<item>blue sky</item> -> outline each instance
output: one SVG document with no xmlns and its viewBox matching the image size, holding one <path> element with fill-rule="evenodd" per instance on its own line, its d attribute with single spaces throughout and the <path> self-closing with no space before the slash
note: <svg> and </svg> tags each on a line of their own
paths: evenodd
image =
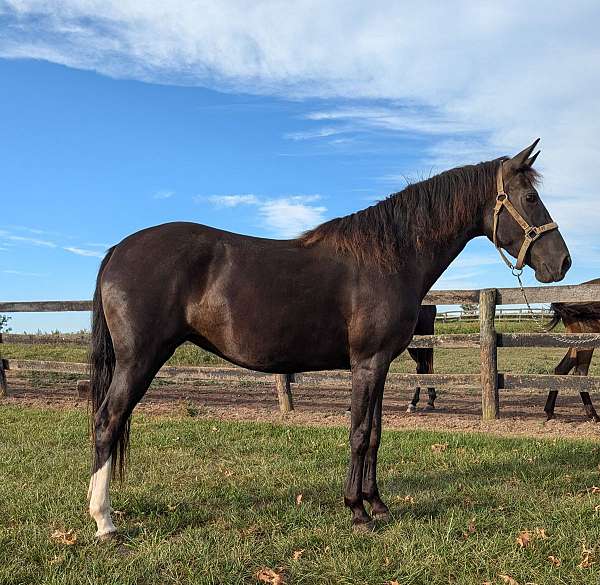
<svg viewBox="0 0 600 585">
<path fill-rule="evenodd" d="M 36 1 L 0 2 L 0 159 L 1 163 L 0 298 L 6 300 L 90 299 L 103 250 L 135 230 L 167 221 L 190 220 L 239 232 L 271 237 L 290 237 L 322 221 L 365 207 L 413 180 L 451 167 L 517 152 L 538 135 L 543 139 L 539 165 L 546 178 L 541 193 L 570 245 L 575 265 L 564 282 L 573 283 L 598 276 L 600 261 L 598 190 L 600 182 L 599 42 L 594 31 L 600 12 L 590 1 L 548 15 L 542 4 L 527 3 L 533 20 L 523 19 L 523 4 L 459 3 L 454 12 L 426 3 L 400 5 L 324 2 L 316 15 L 308 2 L 294 3 L 294 19 L 277 3 L 257 2 L 251 8 L 238 2 L 201 3 L 107 2 L 98 4 L 68 0 L 58 6 Z M 487 240 L 475 240 L 438 283 L 437 288 L 512 286 L 514 281 Z M 14 331 L 58 328 L 64 330 L 88 327 L 88 314 L 12 315 Z M 526 282 L 535 283 L 530 270 Z"/>
</svg>

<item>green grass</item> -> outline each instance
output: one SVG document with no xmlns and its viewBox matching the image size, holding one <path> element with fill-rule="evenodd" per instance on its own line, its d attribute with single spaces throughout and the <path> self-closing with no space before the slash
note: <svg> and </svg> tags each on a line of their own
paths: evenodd
<svg viewBox="0 0 600 585">
<path fill-rule="evenodd" d="M 347 457 L 347 429 L 324 429 L 179 418 L 134 417 L 131 470 L 126 484 L 113 488 L 113 507 L 123 513 L 117 521 L 124 537 L 126 555 L 115 546 L 94 543 L 93 524 L 84 511 L 89 456 L 84 415 L 73 411 L 30 410 L 4 406 L 0 411 L 0 584 L 138 584 L 255 583 L 254 574 L 264 566 L 282 573 L 289 584 L 383 584 L 395 579 L 404 585 L 501 583 L 499 575 L 510 575 L 520 583 L 597 585 L 600 577 L 600 553 L 591 568 L 579 568 L 583 545 L 592 550 L 600 542 L 599 495 L 591 491 L 599 483 L 600 446 L 591 442 L 559 440 L 547 441 L 458 434 L 407 431 L 385 432 L 380 453 L 380 487 L 395 520 L 368 536 L 353 535 L 341 495 Z M 519 531 L 543 528 L 549 538 L 537 538 L 523 550 L 515 543 Z M 56 529 L 74 529 L 78 541 L 73 547 L 56 543 L 49 536 Z M 430 448 L 433 443 L 447 444 L 447 449 L 436 453 Z M 547 556 L 560 558 L 560 567 L 552 566 Z M 303 494 L 301 505 L 296 504 L 296 495 Z M 292 554 L 304 550 L 298 561 Z"/>
</svg>

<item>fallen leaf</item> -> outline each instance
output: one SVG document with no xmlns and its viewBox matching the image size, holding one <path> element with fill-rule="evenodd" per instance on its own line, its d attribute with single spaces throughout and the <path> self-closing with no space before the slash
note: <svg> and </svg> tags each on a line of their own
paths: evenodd
<svg viewBox="0 0 600 585">
<path fill-rule="evenodd" d="M 509 585 L 519 585 L 519 584 L 515 579 L 508 575 L 499 575 L 500 579 L 502 579 L 505 584 Z"/>
<path fill-rule="evenodd" d="M 600 511 L 600 505 L 598 505 L 594 507 L 595 512 L 596 512 Z"/>
<path fill-rule="evenodd" d="M 55 539 L 57 541 L 62 544 L 69 545 L 69 546 L 74 545 L 77 541 L 77 537 L 73 529 L 65 532 L 64 531 L 56 530 L 51 534 L 51 538 Z"/>
<path fill-rule="evenodd" d="M 532 539 L 532 535 L 528 530 L 524 530 L 518 534 L 517 539 L 516 537 L 516 542 L 521 548 L 525 548 L 531 544 Z"/>
<path fill-rule="evenodd" d="M 540 528 L 536 527 L 535 530 L 535 534 L 537 538 L 544 539 L 542 540 L 548 539 L 548 535 L 546 533 L 544 528 Z"/>
<path fill-rule="evenodd" d="M 592 494 L 596 494 L 600 493 L 600 487 L 596 486 L 592 486 L 590 490 Z"/>
<path fill-rule="evenodd" d="M 256 577 L 258 581 L 272 585 L 284 585 L 284 580 L 282 575 L 269 568 L 263 568 L 257 572 Z"/>
<path fill-rule="evenodd" d="M 470 536 L 476 532 L 475 518 L 472 518 L 469 522 L 467 526 L 467 530 L 463 532 L 463 539 L 466 539 Z"/>
<path fill-rule="evenodd" d="M 118 518 L 122 518 L 125 516 L 125 512 L 120 510 L 112 510 L 112 514 L 116 517 Z"/>
<path fill-rule="evenodd" d="M 400 585 L 400 583 L 396 580 L 392 580 L 387 583 L 387 585 Z"/>
<path fill-rule="evenodd" d="M 436 443 L 431 445 L 431 450 L 435 453 L 439 453 L 447 450 L 448 446 L 448 443 Z"/>
<path fill-rule="evenodd" d="M 589 568 L 594 564 L 595 560 L 595 553 L 594 549 L 588 549 L 585 543 L 582 545 L 581 560 L 578 566 L 580 568 Z"/>
<path fill-rule="evenodd" d="M 296 497 L 296 505 L 301 505 L 303 498 L 303 494 L 298 494 Z"/>
<path fill-rule="evenodd" d="M 303 554 L 305 549 L 302 549 L 294 551 L 292 556 L 293 560 L 299 560 Z"/>
<path fill-rule="evenodd" d="M 233 476 L 233 471 L 229 470 L 225 470 L 223 473 L 225 477 L 229 477 Z"/>
<path fill-rule="evenodd" d="M 551 555 L 547 557 L 549 562 L 553 565 L 553 566 L 558 567 L 561 565 L 561 560 L 558 558 L 552 555 Z"/>
<path fill-rule="evenodd" d="M 384 560 L 384 566 L 389 566 L 390 562 L 390 561 L 389 557 L 386 556 Z"/>
<path fill-rule="evenodd" d="M 415 503 L 415 501 L 414 497 L 410 495 L 406 495 L 404 498 L 404 501 L 408 503 L 413 504 Z"/>
<path fill-rule="evenodd" d="M 216 426 L 212 426 L 211 429 L 212 432 L 218 432 L 219 430 Z"/>
</svg>

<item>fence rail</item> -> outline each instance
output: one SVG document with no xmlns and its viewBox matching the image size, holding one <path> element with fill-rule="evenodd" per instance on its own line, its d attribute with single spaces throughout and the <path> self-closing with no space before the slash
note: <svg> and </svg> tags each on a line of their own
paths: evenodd
<svg viewBox="0 0 600 585">
<path fill-rule="evenodd" d="M 422 304 L 477 304 L 480 334 L 468 334 L 415 336 L 409 347 L 480 348 L 480 374 L 390 374 L 387 381 L 391 385 L 450 386 L 454 388 L 481 387 L 482 417 L 486 419 L 498 418 L 500 410 L 499 390 L 530 389 L 586 392 L 600 390 L 600 377 L 586 377 L 547 375 L 513 374 L 497 372 L 497 347 L 575 347 L 582 350 L 600 347 L 600 334 L 514 333 L 497 333 L 495 329 L 496 309 L 498 305 L 523 304 L 522 292 L 516 288 L 432 291 L 425 296 Z M 164 366 L 157 376 L 178 379 L 191 377 L 195 379 L 248 380 L 272 383 L 272 375 L 237 368 Z M 529 287 L 524 290 L 530 303 L 568 302 L 596 302 L 600 300 L 600 285 Z M 91 310 L 91 301 L 52 301 L 28 302 L 0 302 L 0 313 L 25 312 L 87 311 Z M 7 392 L 4 371 L 6 365 L 15 370 L 43 370 L 86 374 L 87 364 L 78 364 L 32 360 L 2 360 L 0 354 L 0 394 Z M 90 338 L 86 334 L 63 336 L 48 335 L 38 336 L 4 334 L 4 340 L 11 343 L 31 342 L 34 337 L 41 343 L 85 343 Z M 303 374 L 296 379 L 315 384 L 349 383 L 351 375 L 347 372 L 312 372 Z M 294 375 L 277 375 L 276 384 L 281 411 L 293 410 L 291 384 Z"/>
</svg>

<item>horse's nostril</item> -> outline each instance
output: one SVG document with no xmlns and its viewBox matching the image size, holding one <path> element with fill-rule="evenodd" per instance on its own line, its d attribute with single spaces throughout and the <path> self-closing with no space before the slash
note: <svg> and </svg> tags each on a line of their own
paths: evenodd
<svg viewBox="0 0 600 585">
<path fill-rule="evenodd" d="M 567 255 L 564 260 L 562 266 L 562 273 L 564 274 L 568 271 L 571 266 L 572 263 L 570 255 Z"/>
</svg>

